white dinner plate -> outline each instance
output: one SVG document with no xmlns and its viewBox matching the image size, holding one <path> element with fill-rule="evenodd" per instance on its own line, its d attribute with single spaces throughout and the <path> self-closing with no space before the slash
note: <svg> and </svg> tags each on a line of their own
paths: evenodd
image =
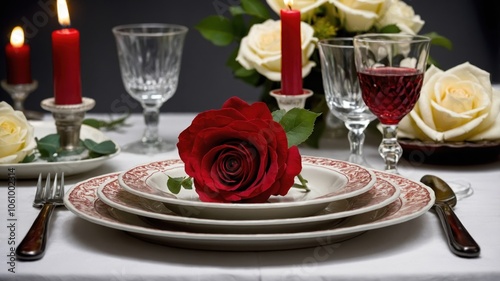
<svg viewBox="0 0 500 281">
<path fill-rule="evenodd" d="M 318 229 L 329 227 L 342 218 L 375 210 L 384 207 L 399 198 L 400 190 L 396 185 L 389 181 L 379 178 L 370 190 L 357 196 L 351 198 L 340 200 L 330 204 L 327 208 L 312 216 L 292 218 L 261 220 L 216 220 L 181 216 L 171 211 L 160 202 L 137 196 L 128 192 L 119 186 L 117 179 L 119 173 L 115 173 L 111 180 L 101 185 L 97 191 L 97 195 L 105 204 L 123 211 L 142 216 L 157 219 L 176 226 L 187 231 L 213 233 L 264 233 L 295 232 Z"/>
<path fill-rule="evenodd" d="M 169 191 L 167 185 L 168 176 L 175 177 L 187 176 L 184 170 L 184 163 L 178 159 L 153 162 L 137 166 L 120 174 L 118 178 L 121 187 L 133 194 L 146 198 L 162 202 L 172 211 L 184 216 L 214 219 L 223 219 L 234 220 L 273 219 L 310 216 L 324 209 L 332 202 L 352 197 L 363 193 L 370 189 L 376 181 L 376 176 L 372 171 L 361 166 L 343 161 L 319 157 L 303 156 L 301 175 L 308 181 L 309 193 L 293 187 L 285 196 L 273 196 L 265 203 L 224 203 L 204 202 L 200 201 L 195 189 L 187 190 L 183 188 L 179 194 L 174 194 Z"/>
<path fill-rule="evenodd" d="M 106 161 L 114 157 L 120 153 L 120 147 L 115 143 L 117 150 L 114 154 L 108 155 L 77 161 L 72 161 L 50 162 L 39 160 L 29 163 L 5 164 L 0 164 L 0 170 L 6 171 L 12 168 L 17 179 L 31 179 L 38 178 L 39 174 L 56 173 L 64 172 L 66 177 L 67 176 L 83 173 L 94 169 L 102 165 Z M 30 121 L 34 128 L 34 136 L 40 138 L 47 136 L 47 135 L 56 133 L 55 123 L 47 121 Z M 99 130 L 86 125 L 81 125 L 80 138 L 83 139 L 89 139 L 100 142 L 110 139 Z M 9 175 L 5 172 L 0 174 L 0 178 L 4 179 Z"/>
<path fill-rule="evenodd" d="M 429 187 L 394 174 L 375 171 L 376 175 L 384 179 L 389 180 L 400 186 L 401 193 L 398 199 L 384 208 L 385 212 L 374 211 L 350 217 L 341 225 L 331 229 L 289 233 L 249 234 L 230 234 L 196 233 L 185 231 L 158 229 L 142 221 L 138 216 L 125 212 L 121 212 L 103 203 L 97 196 L 97 188 L 102 184 L 114 178 L 116 174 L 103 175 L 75 184 L 66 194 L 64 200 L 66 207 L 77 216 L 94 223 L 107 227 L 125 231 L 135 236 L 148 241 L 171 246 L 194 249 L 225 251 L 256 251 L 294 249 L 335 243 L 360 234 L 366 231 L 402 223 L 420 216 L 431 208 L 435 200 L 434 193 Z"/>
</svg>

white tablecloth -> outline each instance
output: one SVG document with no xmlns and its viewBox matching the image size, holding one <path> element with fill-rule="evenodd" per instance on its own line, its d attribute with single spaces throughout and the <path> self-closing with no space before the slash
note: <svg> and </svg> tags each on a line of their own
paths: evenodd
<svg viewBox="0 0 500 281">
<path fill-rule="evenodd" d="M 461 179 L 471 183 L 475 192 L 471 197 L 459 201 L 455 210 L 462 222 L 481 246 L 481 257 L 474 259 L 459 258 L 449 251 L 439 222 L 434 212 L 429 212 L 416 219 L 397 225 L 370 231 L 350 240 L 336 244 L 296 250 L 261 252 L 222 252 L 189 250 L 157 245 L 139 240 L 121 231 L 108 228 L 83 220 L 64 208 L 56 209 L 51 222 L 46 254 L 41 260 L 30 262 L 17 261 L 9 264 L 9 236 L 7 214 L 7 183 L 3 180 L 0 186 L 0 262 L 0 280 L 171 280 L 387 280 L 500 280 L 500 190 L 500 162 L 471 166 L 439 166 L 411 164 L 402 160 L 400 167 L 401 174 L 418 181 L 423 174 L 431 173 L 446 179 Z M 97 175 L 125 170 L 139 164 L 162 159 L 179 158 L 175 152 L 149 156 L 128 154 L 123 152 L 96 170 L 66 179 L 67 190 L 76 183 Z M 39 211 L 31 206 L 35 189 L 33 180 L 16 182 L 17 216 L 15 239 L 19 244 Z M 319 150 L 301 147 L 302 154 L 344 159 L 347 155 L 347 141 L 345 137 L 324 139 Z M 163 114 L 160 123 L 160 133 L 165 138 L 176 140 L 178 134 L 190 124 L 194 114 Z M 128 121 L 132 126 L 106 133 L 121 146 L 142 135 L 143 119 L 138 115 L 134 115 Z M 368 133 L 364 152 L 374 168 L 382 168 L 382 162 L 376 150 L 381 137 L 373 131 Z"/>
</svg>

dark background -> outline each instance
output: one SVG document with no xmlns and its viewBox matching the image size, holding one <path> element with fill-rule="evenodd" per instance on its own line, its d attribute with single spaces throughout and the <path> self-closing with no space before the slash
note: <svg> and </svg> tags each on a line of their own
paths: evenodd
<svg viewBox="0 0 500 281">
<path fill-rule="evenodd" d="M 139 104 L 131 99 L 124 90 L 120 75 L 114 38 L 111 32 L 111 27 L 122 24 L 148 22 L 160 22 L 180 24 L 190 27 L 185 43 L 179 84 L 177 92 L 162 108 L 162 112 L 196 112 L 219 107 L 227 98 L 236 95 L 250 102 L 258 100 L 262 89 L 253 87 L 233 77 L 229 68 L 225 66 L 226 59 L 234 47 L 217 47 L 206 41 L 194 27 L 200 20 L 209 15 L 228 13 L 225 7 L 239 0 L 68 0 L 72 26 L 81 32 L 81 73 L 83 96 L 94 98 L 97 103 L 92 112 L 104 112 L 121 113 L 128 109 L 134 112 L 141 111 Z M 491 73 L 492 83 L 500 83 L 500 1 L 480 0 L 406 0 L 422 18 L 426 23 L 421 33 L 435 31 L 453 41 L 454 47 L 451 51 L 436 47 L 431 48 L 431 56 L 438 60 L 442 69 L 446 69 L 467 61 Z M 30 95 L 26 103 L 26 109 L 41 110 L 39 105 L 41 100 L 52 96 L 51 31 L 60 28 L 55 13 L 55 0 L 2 0 L 0 6 L 0 45 L 4 46 L 8 41 L 12 28 L 17 25 L 24 25 L 27 41 L 31 45 L 32 77 L 40 82 L 38 89 Z M 0 59 L 0 79 L 5 79 L 5 56 L 3 50 Z M 11 102 L 10 96 L 2 89 L 0 93 L 0 100 Z"/>
</svg>

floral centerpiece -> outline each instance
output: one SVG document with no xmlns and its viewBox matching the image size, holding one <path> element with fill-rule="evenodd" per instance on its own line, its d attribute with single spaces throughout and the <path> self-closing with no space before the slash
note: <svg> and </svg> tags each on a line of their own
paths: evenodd
<svg viewBox="0 0 500 281">
<path fill-rule="evenodd" d="M 425 23 L 414 11 L 412 7 L 400 0 L 300 0 L 293 3 L 293 8 L 301 11 L 301 34 L 303 59 L 302 64 L 302 75 L 304 79 L 304 87 L 313 90 L 314 96 L 308 99 L 307 108 L 316 112 L 328 112 L 325 101 L 318 54 L 316 44 L 318 40 L 333 37 L 349 37 L 358 34 L 371 32 L 394 33 L 402 32 L 412 34 L 418 33 Z M 232 70 L 235 77 L 257 87 L 263 87 L 262 101 L 266 102 L 271 109 L 277 108 L 275 100 L 268 95 L 270 90 L 280 88 L 281 56 L 281 26 L 278 17 L 280 9 L 286 8 L 283 0 L 266 0 L 267 6 L 259 0 L 241 0 L 236 4 L 225 7 L 219 7 L 219 14 L 207 17 L 200 22 L 196 27 L 205 38 L 217 46 L 228 46 L 236 43 L 236 47 L 229 57 L 227 64 Z M 451 42 L 436 33 L 424 34 L 431 38 L 432 44 L 451 48 Z M 316 146 L 324 123 L 317 121 L 315 133 L 306 142 L 312 146 Z M 269 8 L 276 14 L 272 17 Z M 431 63 L 435 62 L 430 58 Z"/>
</svg>

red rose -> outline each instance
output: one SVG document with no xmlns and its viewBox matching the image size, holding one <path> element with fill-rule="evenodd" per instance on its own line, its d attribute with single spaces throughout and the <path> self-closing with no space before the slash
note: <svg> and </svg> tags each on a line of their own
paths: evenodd
<svg viewBox="0 0 500 281">
<path fill-rule="evenodd" d="M 265 103 L 259 102 L 250 105 L 237 97 L 233 97 L 224 103 L 222 109 L 203 112 L 197 115 L 190 126 L 179 135 L 178 149 L 181 158 L 185 164 L 185 172 L 194 179 L 194 184 L 201 201 L 210 202 L 258 203 L 265 202 L 271 195 L 286 195 L 294 182 L 294 177 L 300 173 L 302 168 L 301 159 L 298 148 L 294 146 L 289 148 L 285 131 L 280 124 L 274 121 L 271 113 Z"/>
</svg>

